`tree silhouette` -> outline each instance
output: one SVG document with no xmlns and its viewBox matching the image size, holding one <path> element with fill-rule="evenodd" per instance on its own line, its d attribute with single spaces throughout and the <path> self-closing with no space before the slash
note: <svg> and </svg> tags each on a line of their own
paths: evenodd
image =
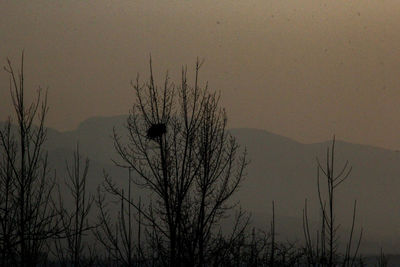
<svg viewBox="0 0 400 267">
<path fill-rule="evenodd" d="M 328 147 L 326 153 L 326 162 L 324 167 L 317 157 L 317 185 L 319 205 L 321 217 L 321 227 L 317 233 L 317 238 L 313 243 L 309 229 L 309 225 L 307 211 L 307 200 L 305 203 L 305 207 L 303 211 L 303 227 L 306 243 L 305 247 L 308 264 L 314 266 L 336 266 L 339 264 L 342 266 L 355 266 L 362 235 L 362 229 L 354 250 L 352 245 L 356 215 L 357 201 L 354 202 L 351 230 L 349 234 L 345 252 L 343 257 L 340 257 L 338 250 L 338 236 L 337 232 L 340 226 L 336 221 L 336 200 L 335 195 L 337 187 L 343 183 L 349 176 L 352 170 L 347 161 L 337 173 L 335 167 L 335 137 L 334 135 L 331 147 Z M 326 186 L 326 192 L 325 197 L 321 186 L 321 171 L 325 178 Z"/>
<path fill-rule="evenodd" d="M 106 184 L 103 188 L 106 192 L 101 192 L 102 187 L 99 187 L 96 201 L 99 211 L 99 222 L 98 227 L 93 231 L 97 239 L 103 246 L 106 249 L 108 256 L 105 260 L 109 265 L 126 266 L 140 266 L 144 258 L 143 251 L 141 247 L 141 226 L 142 222 L 141 217 L 141 202 L 139 200 L 137 213 L 130 203 L 133 203 L 133 197 L 131 191 L 132 188 L 131 183 L 131 171 L 129 168 L 128 183 L 127 191 L 123 189 L 117 193 Z M 111 204 L 106 199 L 106 193 L 108 193 L 119 206 L 117 214 L 110 212 L 111 208 L 107 205 Z M 138 223 L 136 228 L 134 223 L 136 219 Z M 137 229 L 137 237 L 134 236 Z M 106 173 L 106 180 L 109 180 Z"/>
<path fill-rule="evenodd" d="M 141 85 L 138 77 L 132 85 L 137 98 L 127 121 L 128 142 L 123 142 L 120 136 L 114 130 L 114 145 L 121 159 L 116 163 L 122 167 L 129 167 L 137 173 L 134 183 L 152 192 L 154 198 L 147 208 L 142 210 L 143 218 L 153 229 L 151 238 L 153 246 L 165 266 L 204 266 L 212 263 L 218 265 L 216 251 L 228 250 L 229 245 L 219 241 L 221 237 L 219 226 L 220 221 L 235 204 L 229 201 L 244 177 L 244 171 L 247 164 L 246 153 L 239 151 L 239 146 L 236 141 L 226 130 L 227 119 L 225 110 L 219 107 L 219 95 L 209 91 L 208 87 L 199 87 L 198 77 L 201 64 L 198 60 L 195 68 L 194 85 L 190 86 L 187 80 L 187 70 L 183 67 L 180 87 L 176 87 L 171 83 L 167 74 L 162 87 L 156 85 L 154 79 L 151 60 L 149 81 L 145 85 Z M 110 190 L 124 198 L 137 209 L 140 208 L 128 198 L 114 185 L 109 176 L 106 181 Z M 238 234 L 247 224 L 247 220 L 238 222 L 233 235 Z"/>
<path fill-rule="evenodd" d="M 47 153 L 43 151 L 43 145 L 46 139 L 46 129 L 44 125 L 46 115 L 48 110 L 47 103 L 47 95 L 43 97 L 39 88 L 36 100 L 28 106 L 25 104 L 24 91 L 24 58 L 22 53 L 21 67 L 19 72 L 15 72 L 9 59 L 5 68 L 10 77 L 10 91 L 16 118 L 16 128 L 13 127 L 11 117 L 4 128 L 0 132 L 0 149 L 1 155 L 0 170 L 0 186 L 1 204 L 0 215 L 2 228 L 0 233 L 1 263 L 5 266 L 15 265 L 22 266 L 33 266 L 39 263 L 46 254 L 44 248 L 45 242 L 60 232 L 57 226 L 58 215 L 53 205 L 52 193 L 55 185 L 54 177 L 50 175 L 48 167 Z"/>
<path fill-rule="evenodd" d="M 61 192 L 60 186 L 58 187 L 59 203 L 59 212 L 61 216 L 61 224 L 63 232 L 62 236 L 55 239 L 54 246 L 54 253 L 62 266 L 70 266 L 71 264 L 76 267 L 85 266 L 91 266 L 93 263 L 93 258 L 90 250 L 90 246 L 84 238 L 95 228 L 94 224 L 89 222 L 89 217 L 94 200 L 93 196 L 89 195 L 86 187 L 89 168 L 89 158 L 85 159 L 83 167 L 82 164 L 81 154 L 79 150 L 79 145 L 77 145 L 73 157 L 73 161 L 72 165 L 66 161 L 67 177 L 64 177 L 64 184 L 67 189 L 63 191 L 71 197 L 72 208 L 68 209 L 64 203 L 65 197 Z"/>
</svg>

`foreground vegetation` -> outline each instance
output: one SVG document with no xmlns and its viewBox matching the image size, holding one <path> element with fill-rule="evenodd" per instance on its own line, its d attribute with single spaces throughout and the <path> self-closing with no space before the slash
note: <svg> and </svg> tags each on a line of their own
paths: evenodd
<svg viewBox="0 0 400 267">
<path fill-rule="evenodd" d="M 115 182 L 115 178 L 104 172 L 104 178 L 95 195 L 89 194 L 86 186 L 89 169 L 89 159 L 83 159 L 78 145 L 74 154 L 74 160 L 66 165 L 68 175 L 57 181 L 54 170 L 48 169 L 47 154 L 42 148 L 46 138 L 45 118 L 48 111 L 46 94 L 39 90 L 36 101 L 26 106 L 24 94 L 23 56 L 20 71 L 15 71 L 9 60 L 6 69 L 10 76 L 10 93 L 15 112 L 15 121 L 10 119 L 0 134 L 0 266 L 39 266 L 50 265 L 75 266 L 364 266 L 358 251 L 362 238 L 362 231 L 357 231 L 355 202 L 350 234 L 341 241 L 346 244 L 343 251 L 339 249 L 338 226 L 335 219 L 335 189 L 349 177 L 351 170 L 347 162 L 338 172 L 335 166 L 335 138 L 327 151 L 325 164 L 317 162 L 318 175 L 316 188 L 319 197 L 320 229 L 310 229 L 306 201 L 303 213 L 304 243 L 276 242 L 274 206 L 269 230 L 253 229 L 250 224 L 250 216 L 231 200 L 245 179 L 248 162 L 246 152 L 226 130 L 227 120 L 226 112 L 219 104 L 219 95 L 199 82 L 200 61 L 196 63 L 192 86 L 188 81 L 187 69 L 183 68 L 180 86 L 174 86 L 167 75 L 161 86 L 157 85 L 153 77 L 152 64 L 150 59 L 150 77 L 144 85 L 138 78 L 132 84 L 136 99 L 126 123 L 127 136 L 123 136 L 115 130 L 113 134 L 115 149 L 120 157 L 113 162 L 118 166 L 127 170 L 127 177 L 117 177 L 128 180 L 124 186 Z M 132 194 L 134 186 L 151 195 L 151 201 L 143 201 Z M 376 264 L 384 267 L 388 262 L 382 252 Z M 221 226 L 226 219 L 231 219 L 230 228 Z"/>
</svg>

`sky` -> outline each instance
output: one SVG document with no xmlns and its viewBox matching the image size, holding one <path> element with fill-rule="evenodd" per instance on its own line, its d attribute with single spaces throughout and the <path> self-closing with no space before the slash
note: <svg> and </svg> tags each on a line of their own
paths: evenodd
<svg viewBox="0 0 400 267">
<path fill-rule="evenodd" d="M 61 0 L 11 1 L 0 0 L 0 64 L 5 65 L 8 57 L 18 69 L 21 51 L 25 51 L 25 75 L 27 100 L 31 100 L 39 86 L 48 90 L 49 113 L 47 119 L 47 126 L 63 131 L 75 129 L 81 121 L 93 116 L 110 116 L 128 113 L 135 98 L 130 83 L 139 73 L 143 83 L 148 76 L 148 61 L 151 54 L 157 80 L 162 83 L 168 69 L 172 80 L 178 83 L 182 66 L 187 65 L 189 73 L 193 75 L 194 64 L 197 57 L 206 60 L 199 75 L 203 85 L 207 80 L 210 88 L 221 92 L 221 103 L 227 110 L 230 128 L 245 127 L 264 129 L 306 143 L 328 140 L 335 134 L 338 139 L 392 149 L 400 149 L 400 15 L 400 3 L 396 0 L 221 0 L 112 0 L 65 1 Z M 0 120 L 4 120 L 12 113 L 7 72 L 0 71 Z"/>
</svg>

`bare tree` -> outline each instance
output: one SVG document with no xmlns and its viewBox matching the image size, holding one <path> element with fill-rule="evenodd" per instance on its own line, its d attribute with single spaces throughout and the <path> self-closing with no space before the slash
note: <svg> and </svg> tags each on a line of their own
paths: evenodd
<svg viewBox="0 0 400 267">
<path fill-rule="evenodd" d="M 16 204 L 14 199 L 15 187 L 15 178 L 11 166 L 15 165 L 16 153 L 16 147 L 15 140 L 12 136 L 10 123 L 8 123 L 0 134 L 5 137 L 1 140 L 6 144 L 1 146 L 2 152 L 1 154 L 0 171 L 0 226 L 1 224 L 0 232 L 1 266 L 5 266 L 13 264 L 16 256 L 15 253 L 16 240 L 15 227 L 17 212 L 15 206 Z M 9 152 L 10 156 L 3 152 L 3 147 L 7 147 Z M 8 159 L 12 160 L 14 162 L 10 162 Z"/>
<path fill-rule="evenodd" d="M 89 159 L 86 158 L 83 166 L 78 144 L 73 156 L 73 162 L 72 166 L 66 162 L 67 176 L 64 180 L 68 195 L 72 198 L 73 207 L 69 209 L 65 206 L 64 201 L 67 197 L 62 195 L 59 187 L 59 200 L 62 228 L 64 232 L 62 236 L 55 239 L 55 252 L 56 256 L 61 263 L 66 266 L 72 265 L 76 267 L 83 266 L 91 266 L 93 259 L 90 254 L 90 248 L 89 244 L 83 238 L 88 235 L 95 226 L 94 224 L 89 222 L 89 214 L 91 210 L 94 198 L 88 194 L 86 185 L 89 166 Z"/>
<path fill-rule="evenodd" d="M 55 185 L 54 177 L 50 176 L 47 161 L 47 153 L 43 151 L 43 145 L 46 139 L 46 129 L 44 125 L 46 115 L 48 110 L 47 105 L 47 95 L 43 97 L 39 88 L 37 95 L 37 99 L 31 104 L 26 107 L 24 95 L 23 53 L 20 72 L 15 72 L 9 59 L 5 68 L 10 77 L 10 92 L 16 117 L 16 125 L 14 129 L 10 118 L 4 129 L 0 131 L 1 171 L 1 188 L 1 206 L 2 230 L 1 235 L 2 260 L 5 265 L 14 264 L 21 266 L 33 266 L 39 263 L 45 253 L 44 248 L 45 242 L 58 233 L 56 220 L 58 216 L 52 205 L 52 193 Z"/>
<path fill-rule="evenodd" d="M 356 243 L 354 252 L 352 252 L 353 246 L 352 246 L 356 214 L 356 200 L 354 203 L 353 210 L 352 223 L 344 255 L 341 260 L 339 257 L 338 246 L 338 236 L 337 232 L 340 226 L 335 221 L 336 216 L 335 205 L 336 202 L 335 193 L 336 188 L 344 182 L 349 176 L 352 170 L 347 161 L 341 169 L 336 174 L 335 169 L 335 137 L 333 137 L 332 146 L 327 148 L 326 157 L 326 162 L 325 169 L 317 157 L 317 184 L 319 205 L 321 216 L 321 227 L 317 234 L 316 240 L 313 243 L 309 229 L 309 224 L 307 210 L 307 200 L 305 203 L 305 208 L 303 211 L 303 227 L 306 243 L 306 252 L 308 264 L 315 266 L 336 266 L 339 264 L 342 266 L 355 266 L 362 235 L 362 229 L 357 243 Z M 326 179 L 326 196 L 324 197 L 320 181 L 321 171 Z"/>
<path fill-rule="evenodd" d="M 114 129 L 114 143 L 121 160 L 116 162 L 119 166 L 132 168 L 138 175 L 134 182 L 152 192 L 154 198 L 148 208 L 142 210 L 143 219 L 154 228 L 154 240 L 158 255 L 165 260 L 163 264 L 167 266 L 203 266 L 212 261 L 213 251 L 218 250 L 218 230 L 220 221 L 235 204 L 229 201 L 243 179 L 247 161 L 245 152 L 240 152 L 237 142 L 226 130 L 227 120 L 225 110 L 219 107 L 219 95 L 209 91 L 207 86 L 199 87 L 198 77 L 201 63 L 197 61 L 193 87 L 188 84 L 186 67 L 182 71 L 181 85 L 177 87 L 170 83 L 168 73 L 162 87 L 158 87 L 155 83 L 150 59 L 150 79 L 145 85 L 141 85 L 138 77 L 132 85 L 136 95 L 136 101 L 127 120 L 128 143 L 124 142 Z M 106 179 L 110 190 L 129 201 L 110 179 Z M 138 210 L 137 204 L 128 202 Z M 247 223 L 239 224 L 244 228 Z"/>
<path fill-rule="evenodd" d="M 384 253 L 381 247 L 379 257 L 378 256 L 377 261 L 375 265 L 377 267 L 384 267 L 388 266 L 389 261 L 387 257 Z"/>
<path fill-rule="evenodd" d="M 117 193 L 111 189 L 107 182 L 103 187 L 99 187 L 96 202 L 99 212 L 98 216 L 99 220 L 98 227 L 94 229 L 94 233 L 97 239 L 104 247 L 108 255 L 106 262 L 110 265 L 131 267 L 140 265 L 144 259 L 143 251 L 141 247 L 141 226 L 142 222 L 141 217 L 141 201 L 137 204 L 138 210 L 135 210 L 130 203 L 134 202 L 131 192 L 131 170 L 129 169 L 128 185 L 127 192 L 122 189 Z M 110 212 L 111 207 L 109 206 L 110 202 L 105 199 L 110 195 L 119 206 L 117 214 Z M 106 173 L 106 181 L 110 181 Z M 102 188 L 106 192 L 101 192 Z M 136 220 L 137 225 L 133 224 Z M 137 236 L 134 235 L 137 230 Z"/>
</svg>

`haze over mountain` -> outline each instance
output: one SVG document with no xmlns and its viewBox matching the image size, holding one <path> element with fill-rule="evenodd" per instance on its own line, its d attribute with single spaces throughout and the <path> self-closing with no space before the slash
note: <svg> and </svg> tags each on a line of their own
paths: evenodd
<svg viewBox="0 0 400 267">
<path fill-rule="evenodd" d="M 324 164 L 326 149 L 330 141 L 313 144 L 302 144 L 291 139 L 262 130 L 242 128 L 229 130 L 242 146 L 247 148 L 250 162 L 246 179 L 235 197 L 243 208 L 251 213 L 253 225 L 266 229 L 271 218 L 271 201 L 275 201 L 278 238 L 302 241 L 302 211 L 305 199 L 308 199 L 309 218 L 312 223 L 318 223 L 318 210 L 316 176 L 316 156 Z M 357 200 L 356 234 L 362 226 L 364 230 L 362 248 L 362 252 L 375 253 L 382 247 L 386 253 L 398 253 L 400 249 L 399 233 L 400 217 L 400 190 L 400 152 L 380 148 L 336 141 L 336 165 L 338 170 L 347 159 L 353 168 L 350 178 L 338 188 L 336 197 L 338 214 L 337 218 L 343 232 L 340 236 L 345 237 L 351 222 L 353 203 Z M 110 159 L 118 159 L 113 149 L 112 134 L 113 126 L 122 136 L 124 132 L 123 124 L 127 116 L 95 117 L 82 122 L 76 130 L 64 132 L 49 129 L 46 148 L 49 152 L 51 167 L 56 168 L 59 179 L 65 175 L 65 161 L 70 158 L 78 140 L 83 155 L 89 156 L 91 163 L 89 174 L 89 187 L 93 193 L 103 179 L 103 168 L 118 182 L 123 183 L 127 176 L 127 171 L 114 166 Z"/>
<path fill-rule="evenodd" d="M 400 108 L 400 30 L 400 1 L 396 0 L 217 0 L 113 0 L 66 1 L 62 0 L 0 1 L 0 67 L 12 61 L 15 70 L 19 69 L 21 54 L 24 50 L 25 99 L 28 104 L 35 98 L 38 87 L 47 88 L 49 108 L 46 125 L 50 126 L 45 147 L 49 152 L 50 166 L 59 180 L 66 176 L 66 161 L 70 162 L 78 142 L 82 154 L 90 158 L 88 189 L 94 194 L 107 172 L 120 185 L 126 185 L 128 171 L 115 166 L 112 160 L 118 160 L 112 141 L 113 128 L 123 136 L 126 115 L 131 107 L 135 97 L 129 82 L 139 77 L 144 84 L 149 76 L 149 60 L 151 55 L 156 83 L 163 84 L 167 70 L 173 83 L 179 86 L 182 68 L 187 67 L 189 84 L 193 84 L 195 59 L 204 60 L 200 73 L 200 87 L 205 85 L 221 94 L 221 107 L 226 108 L 231 133 L 248 152 L 250 163 L 247 170 L 247 177 L 234 197 L 241 207 L 252 215 L 252 226 L 269 229 L 272 200 L 275 204 L 277 239 L 303 242 L 302 213 L 307 198 L 312 234 L 319 223 L 319 203 L 317 197 L 317 157 L 324 166 L 329 139 L 334 132 L 337 136 L 335 165 L 338 172 L 347 159 L 353 168 L 350 177 L 336 190 L 337 220 L 341 239 L 348 236 L 355 199 L 357 203 L 355 238 L 363 227 L 362 253 L 378 253 L 381 247 L 385 253 L 400 254 Z M 9 88 L 9 73 L 0 70 L 0 123 L 14 113 Z M 143 196 L 144 202 L 148 200 L 148 194 L 135 186 L 135 197 Z M 60 184 L 68 205 L 68 191 Z"/>
<path fill-rule="evenodd" d="M 28 97 L 34 95 L 36 86 L 49 87 L 50 112 L 47 121 L 51 127 L 63 130 L 74 129 L 82 120 L 95 115 L 107 116 L 127 113 L 134 98 L 129 83 L 139 72 L 143 82 L 148 75 L 149 53 L 152 57 L 157 81 L 169 70 L 173 81 L 179 83 L 181 66 L 186 64 L 191 72 L 196 58 L 206 59 L 200 77 L 203 84 L 208 80 L 211 89 L 221 90 L 223 106 L 227 108 L 231 126 L 259 128 L 282 134 L 303 142 L 323 141 L 333 133 L 345 140 L 392 149 L 400 149 L 400 112 L 398 108 L 400 101 L 399 49 L 400 45 L 400 2 L 396 0 L 334 0 L 246 0 L 240 1 L 220 0 L 166 1 L 152 0 L 80 1 L 46 0 L 29 1 L 18 0 L 14 1 L 0 1 L 0 37 L 0 66 L 4 65 L 7 56 L 17 65 L 22 49 L 25 49 L 25 69 Z M 7 73 L 0 71 L 0 99 L 9 99 Z M 0 120 L 4 120 L 12 111 L 10 101 L 4 101 L 0 107 Z"/>
</svg>

